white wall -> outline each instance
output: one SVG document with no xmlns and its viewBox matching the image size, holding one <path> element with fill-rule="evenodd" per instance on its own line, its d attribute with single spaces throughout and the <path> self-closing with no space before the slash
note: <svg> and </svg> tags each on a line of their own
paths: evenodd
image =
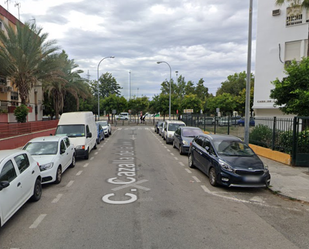
<svg viewBox="0 0 309 249">
<path fill-rule="evenodd" d="M 305 20 L 306 16 L 305 10 L 303 10 L 303 23 L 301 24 L 286 27 L 286 9 L 287 5 L 277 6 L 275 4 L 275 0 L 258 0 L 257 31 L 256 54 L 255 73 L 254 103 L 253 107 L 257 116 L 263 116 L 265 112 L 267 116 L 270 114 L 269 110 L 273 110 L 275 115 L 282 113 L 274 110 L 278 108 L 273 107 L 273 100 L 269 97 L 271 89 L 275 87 L 270 83 L 277 78 L 281 80 L 285 76 L 284 71 L 284 65 L 280 60 L 279 56 L 284 63 L 285 55 L 285 42 L 291 41 L 302 40 L 303 44 L 301 54 L 306 55 L 306 49 L 304 45 L 308 35 L 308 24 Z M 276 9 L 280 9 L 281 13 L 279 16 L 272 16 L 272 11 Z M 280 56 L 279 43 L 281 47 L 281 56 Z"/>
</svg>

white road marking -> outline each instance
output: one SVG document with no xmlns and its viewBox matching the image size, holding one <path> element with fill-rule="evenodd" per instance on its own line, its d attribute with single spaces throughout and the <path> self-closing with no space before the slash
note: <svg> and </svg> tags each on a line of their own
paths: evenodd
<svg viewBox="0 0 309 249">
<path fill-rule="evenodd" d="M 87 163 L 83 166 L 84 168 L 88 167 L 89 163 Z"/>
<path fill-rule="evenodd" d="M 93 160 L 94 158 L 95 157 L 91 157 L 90 160 Z"/>
<path fill-rule="evenodd" d="M 95 152 L 95 155 L 99 154 L 97 153 L 99 152 Z"/>
<path fill-rule="evenodd" d="M 120 190 L 128 187 L 133 187 L 143 190 L 148 191 L 151 189 L 138 185 L 139 184 L 149 181 L 145 179 L 143 180 L 141 180 L 137 182 L 130 184 L 126 184 L 122 186 L 111 189 L 114 191 Z"/>
<path fill-rule="evenodd" d="M 196 176 L 192 176 L 193 179 L 197 182 L 201 182 Z"/>
<path fill-rule="evenodd" d="M 38 226 L 43 220 L 47 215 L 48 214 L 43 214 L 39 215 L 39 216 L 29 228 L 33 229 L 38 227 Z"/>
<path fill-rule="evenodd" d="M 74 182 L 75 181 L 71 181 L 65 186 L 68 187 L 72 186 L 72 185 Z"/>
<path fill-rule="evenodd" d="M 191 174 L 192 172 L 192 171 L 186 168 L 185 169 L 186 171 Z"/>
<path fill-rule="evenodd" d="M 185 164 L 181 162 L 178 163 L 182 166 L 185 166 Z"/>
<path fill-rule="evenodd" d="M 174 157 L 175 160 L 180 160 L 176 157 Z"/>
<path fill-rule="evenodd" d="M 56 198 L 54 199 L 53 199 L 52 203 L 56 203 L 60 200 L 63 195 L 64 194 L 58 194 Z"/>
<path fill-rule="evenodd" d="M 169 151 L 171 150 L 167 149 L 168 152 L 171 152 Z M 172 152 L 171 154 L 173 154 Z"/>
<path fill-rule="evenodd" d="M 78 176 L 82 174 L 82 171 L 79 171 L 79 173 L 78 171 L 76 175 Z"/>
</svg>

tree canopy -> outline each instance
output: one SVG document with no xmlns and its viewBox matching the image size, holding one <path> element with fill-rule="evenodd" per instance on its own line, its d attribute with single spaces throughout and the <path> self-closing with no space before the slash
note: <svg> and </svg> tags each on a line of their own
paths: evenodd
<svg viewBox="0 0 309 249">
<path fill-rule="evenodd" d="M 288 76 L 281 80 L 277 79 L 272 82 L 275 87 L 271 92 L 270 97 L 274 99 L 275 105 L 279 107 L 284 113 L 289 114 L 295 114 L 301 116 L 309 116 L 309 61 L 309 57 L 305 57 L 299 62 L 293 61 L 290 65 L 285 68 L 285 72 Z"/>
</svg>

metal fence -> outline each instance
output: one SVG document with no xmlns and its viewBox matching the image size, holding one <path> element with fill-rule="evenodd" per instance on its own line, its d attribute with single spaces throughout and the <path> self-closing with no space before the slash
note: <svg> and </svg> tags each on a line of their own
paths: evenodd
<svg viewBox="0 0 309 249">
<path fill-rule="evenodd" d="M 293 132 L 294 118 L 262 117 L 251 118 L 249 132 L 250 130 L 249 141 L 250 143 L 275 150 L 291 154 L 293 145 Z M 214 117 L 212 116 L 193 114 L 183 115 L 182 118 L 186 125 L 199 127 L 204 130 L 214 134 L 223 134 L 234 135 L 244 140 L 245 129 L 244 128 L 244 119 L 238 116 Z"/>
</svg>

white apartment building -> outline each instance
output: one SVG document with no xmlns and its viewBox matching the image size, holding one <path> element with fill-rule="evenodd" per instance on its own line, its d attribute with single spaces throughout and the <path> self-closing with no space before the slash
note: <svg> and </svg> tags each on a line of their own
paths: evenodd
<svg viewBox="0 0 309 249">
<path fill-rule="evenodd" d="M 281 112 L 278 107 L 274 107 L 274 102 L 270 97 L 270 92 L 275 86 L 270 83 L 277 78 L 281 81 L 286 76 L 284 72 L 284 65 L 295 58 L 298 62 L 303 57 L 307 55 L 307 51 L 309 23 L 309 11 L 296 7 L 292 8 L 288 3 L 278 7 L 275 0 L 258 0 L 257 25 L 256 55 L 255 70 L 255 78 L 254 101 L 253 108 L 257 117 L 275 116 L 280 117 L 289 117 Z"/>
</svg>

